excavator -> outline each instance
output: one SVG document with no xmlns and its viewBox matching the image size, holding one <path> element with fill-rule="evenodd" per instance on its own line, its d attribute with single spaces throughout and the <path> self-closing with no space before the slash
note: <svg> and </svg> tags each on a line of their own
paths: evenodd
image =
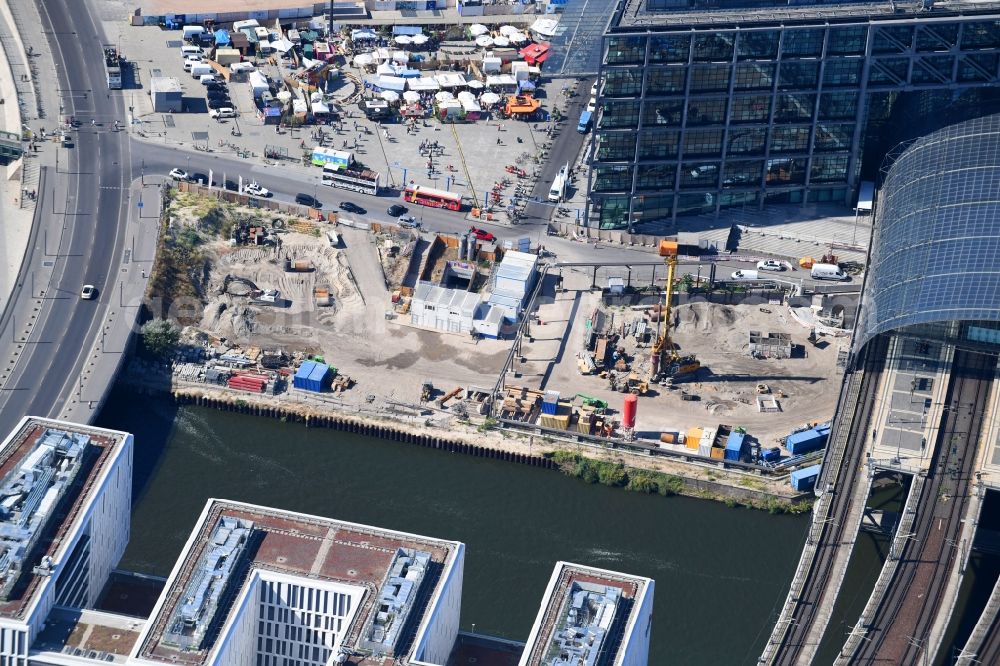
<svg viewBox="0 0 1000 666">
<path fill-rule="evenodd" d="M 678 243 L 671 241 L 661 240 L 659 247 L 659 255 L 665 258 L 668 270 L 665 287 L 665 304 L 658 321 L 662 324 L 662 329 L 652 347 L 650 370 L 650 381 L 654 382 L 660 379 L 670 381 L 696 372 L 700 367 L 700 363 L 694 355 L 680 355 L 669 337 L 671 306 L 674 279 L 677 265 Z"/>
</svg>

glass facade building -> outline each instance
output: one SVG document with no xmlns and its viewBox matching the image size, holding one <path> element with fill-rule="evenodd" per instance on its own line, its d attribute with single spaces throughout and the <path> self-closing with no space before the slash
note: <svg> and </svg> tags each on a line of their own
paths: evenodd
<svg viewBox="0 0 1000 666">
<path fill-rule="evenodd" d="M 856 350 L 880 333 L 917 326 L 922 335 L 963 340 L 969 343 L 1000 344 L 1000 138 L 1000 114 L 956 124 L 919 139 L 904 151 L 889 169 L 881 189 L 875 215 L 875 227 L 855 343 Z"/>
<path fill-rule="evenodd" d="M 866 3 L 769 7 L 740 3 L 742 8 L 695 9 L 700 0 L 666 0 L 622 0 L 603 37 L 595 128 L 591 140 L 588 224 L 613 229 L 646 221 L 676 221 L 679 216 L 709 213 L 732 207 L 760 207 L 773 203 L 837 202 L 853 206 L 861 179 L 873 179 L 884 154 L 897 143 L 961 119 L 980 115 L 1000 78 L 1000 2 L 950 3 L 945 8 Z M 874 156 L 863 166 L 865 152 Z"/>
</svg>

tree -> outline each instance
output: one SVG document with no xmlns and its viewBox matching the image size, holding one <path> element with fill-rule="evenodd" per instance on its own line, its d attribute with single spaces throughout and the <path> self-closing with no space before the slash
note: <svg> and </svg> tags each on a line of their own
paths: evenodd
<svg viewBox="0 0 1000 666">
<path fill-rule="evenodd" d="M 170 322 L 161 318 L 157 318 L 144 323 L 140 330 L 144 347 L 150 354 L 159 357 L 165 357 L 172 353 L 177 346 L 180 338 L 180 330 Z"/>
</svg>

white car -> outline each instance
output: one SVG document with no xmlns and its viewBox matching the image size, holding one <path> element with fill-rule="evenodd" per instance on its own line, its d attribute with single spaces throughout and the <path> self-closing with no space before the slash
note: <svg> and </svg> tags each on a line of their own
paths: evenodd
<svg viewBox="0 0 1000 666">
<path fill-rule="evenodd" d="M 401 226 L 405 228 L 418 228 L 419 224 L 418 220 L 411 215 L 404 214 L 399 217 L 398 220 Z"/>
<path fill-rule="evenodd" d="M 231 107 L 222 107 L 217 109 L 211 109 L 209 112 L 209 116 L 214 119 L 229 118 L 236 118 L 236 110 Z"/>
<path fill-rule="evenodd" d="M 598 86 L 598 84 L 595 80 L 595 82 L 592 86 L 590 93 L 590 94 L 592 98 L 596 98 L 597 94 Z"/>
<path fill-rule="evenodd" d="M 785 270 L 785 265 L 779 261 L 771 259 L 759 261 L 756 266 L 759 271 L 776 271 L 780 272 Z"/>
<path fill-rule="evenodd" d="M 186 171 L 178 168 L 174 168 L 169 172 L 169 176 L 176 181 L 186 181 L 189 177 Z"/>
<path fill-rule="evenodd" d="M 248 184 L 244 189 L 244 193 L 252 196 L 265 198 L 269 197 L 273 194 L 267 189 L 255 182 Z"/>
<path fill-rule="evenodd" d="M 95 286 L 87 284 L 83 286 L 80 297 L 84 300 L 91 300 L 95 299 L 97 294 L 97 290 Z"/>
<path fill-rule="evenodd" d="M 587 104 L 586 111 L 593 113 L 596 109 L 596 97 L 591 97 Z"/>
</svg>

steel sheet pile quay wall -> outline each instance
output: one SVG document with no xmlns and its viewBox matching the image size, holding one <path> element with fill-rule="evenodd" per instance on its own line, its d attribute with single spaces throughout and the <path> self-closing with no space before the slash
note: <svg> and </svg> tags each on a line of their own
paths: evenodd
<svg viewBox="0 0 1000 666">
<path fill-rule="evenodd" d="M 935 446 L 934 455 L 927 479 L 920 491 L 912 532 L 899 534 L 907 540 L 898 554 L 895 572 L 887 585 L 881 602 L 866 611 L 870 624 L 856 627 L 856 633 L 864 633 L 864 640 L 854 639 L 858 646 L 851 651 L 843 650 L 837 664 L 870 663 L 915 664 L 932 662 L 937 649 L 930 639 L 933 625 L 942 605 L 947 588 L 948 576 L 960 554 L 956 545 L 968 499 L 970 479 L 976 461 L 980 434 L 996 368 L 997 356 L 958 351 L 955 357 L 943 421 Z"/>
<path fill-rule="evenodd" d="M 835 412 L 838 416 L 833 426 L 831 442 L 826 451 L 819 481 L 823 493 L 814 506 L 812 526 L 786 600 L 771 636 L 760 659 L 759 664 L 788 664 L 809 663 L 818 646 L 819 639 L 809 640 L 811 634 L 822 636 L 837 596 L 846 564 L 846 557 L 841 568 L 836 568 L 838 549 L 852 548 L 861 514 L 859 510 L 855 521 L 850 512 L 856 493 L 867 492 L 869 481 L 861 471 L 861 461 L 865 446 L 865 438 L 888 355 L 889 337 L 883 336 L 874 340 L 862 350 L 855 370 L 846 374 L 842 392 Z M 843 543 L 846 534 L 849 543 Z"/>
</svg>

